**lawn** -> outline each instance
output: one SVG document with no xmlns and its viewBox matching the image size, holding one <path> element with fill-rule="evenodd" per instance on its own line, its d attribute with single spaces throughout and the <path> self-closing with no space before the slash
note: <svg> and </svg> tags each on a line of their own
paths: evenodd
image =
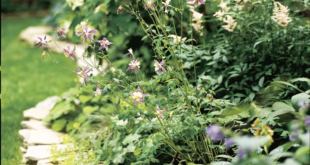
<svg viewBox="0 0 310 165">
<path fill-rule="evenodd" d="M 69 88 L 75 85 L 75 75 L 68 71 L 54 64 L 47 58 L 42 62 L 41 59 L 42 49 L 38 49 L 26 43 L 20 41 L 18 38 L 19 32 L 29 26 L 38 25 L 41 23 L 42 18 L 9 18 L 5 19 L 1 18 L 1 68 L 1 135 L 1 164 L 6 165 L 16 165 L 20 163 L 21 155 L 19 148 L 22 143 L 17 131 L 22 128 L 20 124 L 23 119 L 22 112 L 25 110 L 35 106 L 39 102 L 50 96 L 60 95 Z M 70 60 L 65 58 L 60 54 L 55 54 L 60 63 L 74 70 L 76 66 Z"/>
</svg>

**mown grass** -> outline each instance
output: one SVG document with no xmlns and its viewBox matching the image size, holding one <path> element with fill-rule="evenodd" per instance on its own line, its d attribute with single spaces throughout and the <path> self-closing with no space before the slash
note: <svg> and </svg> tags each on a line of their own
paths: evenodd
<svg viewBox="0 0 310 165">
<path fill-rule="evenodd" d="M 40 24 L 42 18 L 9 18 L 5 19 L 1 18 L 1 90 L 1 160 L 1 164 L 6 165 L 16 165 L 20 164 L 21 158 L 21 153 L 19 149 L 22 143 L 17 131 L 22 128 L 20 124 L 23 119 L 22 112 L 25 110 L 35 106 L 39 102 L 50 96 L 56 95 L 60 95 L 69 88 L 75 85 L 75 75 L 68 71 L 52 63 L 47 57 L 43 62 L 40 57 L 43 51 L 19 40 L 18 37 L 20 31 L 30 26 L 36 25 Z M 70 60 L 65 58 L 60 53 L 55 55 L 59 62 L 74 70 L 76 66 Z"/>
</svg>

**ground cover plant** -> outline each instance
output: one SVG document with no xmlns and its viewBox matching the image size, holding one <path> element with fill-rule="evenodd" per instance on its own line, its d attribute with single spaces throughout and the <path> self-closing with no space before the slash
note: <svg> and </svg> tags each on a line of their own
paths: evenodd
<svg viewBox="0 0 310 165">
<path fill-rule="evenodd" d="M 27 44 L 20 41 L 18 37 L 21 30 L 23 30 L 29 26 L 38 25 L 41 21 L 43 17 L 35 17 L 31 18 L 2 18 L 1 21 L 2 26 L 1 31 L 1 80 L 1 164 L 10 165 L 14 165 L 19 164 L 22 157 L 20 151 L 20 147 L 22 143 L 18 134 L 18 130 L 22 128 L 20 124 L 23 119 L 22 112 L 34 106 L 39 102 L 52 95 L 59 95 L 75 84 L 72 80 L 75 76 L 54 65 L 47 65 L 37 58 L 42 52 L 37 49 L 32 47 Z M 76 66 L 72 62 L 68 61 L 59 54 L 54 54 L 59 57 L 59 62 L 70 67 Z"/>
<path fill-rule="evenodd" d="M 309 163 L 310 89 L 309 69 L 310 51 L 310 24 L 309 19 L 301 13 L 309 7 L 309 2 L 295 1 L 301 8 L 292 10 L 282 2 L 268 0 L 264 1 L 214 1 L 206 2 L 202 0 L 156 1 L 143 1 L 117 2 L 118 8 L 114 8 L 116 1 L 103 2 L 99 1 L 79 2 L 75 1 L 67 4 L 74 10 L 93 8 L 106 10 L 111 2 L 118 17 L 131 15 L 135 18 L 144 34 L 140 39 L 149 43 L 151 48 L 152 60 L 129 47 L 120 56 L 128 61 L 126 68 L 114 56 L 112 49 L 119 46 L 113 36 L 93 27 L 100 26 L 95 20 L 95 26 L 92 26 L 93 21 L 77 23 L 77 20 L 71 22 L 69 29 L 59 27 L 55 32 L 60 38 L 74 35 L 79 38 L 85 46 L 86 54 L 78 60 L 84 60 L 87 64 L 85 68 L 68 69 L 82 80 L 82 88 L 93 89 L 92 96 L 96 99 L 79 107 L 81 113 L 89 112 L 87 122 L 77 120 L 69 121 L 63 110 L 58 114 L 53 113 L 52 125 L 61 125 L 61 131 L 71 123 L 70 136 L 63 137 L 64 142 L 73 145 L 65 150 L 52 149 L 53 154 L 52 161 L 62 160 L 60 164 L 205 164 L 305 164 Z M 49 39 L 40 38 L 35 45 L 45 49 L 42 55 L 55 61 L 55 57 L 48 49 Z M 90 107 L 101 103 L 113 110 L 108 114 L 109 118 L 103 118 L 102 111 Z M 68 60 L 77 60 L 74 49 L 69 46 L 63 50 Z M 109 67 L 105 70 L 100 70 L 96 60 L 106 61 Z M 58 103 L 64 107 L 67 101 L 74 103 L 75 95 Z M 89 62 L 84 58 L 93 52 L 98 57 Z M 147 71 L 143 68 L 152 68 L 153 72 Z M 55 107 L 53 112 L 58 112 L 60 108 Z M 92 72 L 97 72 L 99 76 L 94 76 Z M 107 14 L 105 18 L 114 19 Z M 286 65 L 279 65 L 285 61 Z"/>
</svg>

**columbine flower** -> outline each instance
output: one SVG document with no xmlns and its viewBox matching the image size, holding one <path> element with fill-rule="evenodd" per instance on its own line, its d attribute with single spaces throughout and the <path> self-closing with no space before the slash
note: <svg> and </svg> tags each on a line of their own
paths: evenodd
<svg viewBox="0 0 310 165">
<path fill-rule="evenodd" d="M 227 12 L 227 10 L 228 12 L 230 8 L 228 6 L 227 8 L 227 3 L 226 3 L 222 1 L 221 2 L 218 6 L 222 8 L 223 10 Z"/>
<path fill-rule="evenodd" d="M 114 43 L 108 41 L 104 36 L 102 40 L 99 40 L 96 42 L 100 43 L 101 47 L 100 45 L 99 50 L 103 49 L 104 48 L 105 48 L 107 52 L 108 48 L 108 46 Z"/>
<path fill-rule="evenodd" d="M 128 48 L 128 53 L 124 55 L 127 56 L 129 55 L 131 57 L 129 58 L 134 57 L 133 52 L 134 51 L 130 48 L 129 50 Z"/>
<path fill-rule="evenodd" d="M 117 10 L 117 16 L 120 12 L 120 11 L 124 10 L 123 9 L 122 5 L 120 5 Z"/>
<path fill-rule="evenodd" d="M 78 31 L 77 30 L 76 35 L 80 36 L 78 35 L 83 35 L 84 39 L 83 41 L 84 43 L 87 39 L 87 36 L 90 40 L 94 40 L 93 35 L 93 34 L 97 32 L 97 30 L 92 30 L 88 31 L 88 27 L 85 25 L 83 25 L 83 31 Z"/>
<path fill-rule="evenodd" d="M 163 6 L 163 10 L 167 13 L 168 13 L 168 8 L 170 1 L 171 0 L 166 0 L 166 2 L 162 2 Z"/>
<path fill-rule="evenodd" d="M 96 91 L 93 92 L 92 96 L 100 96 L 104 94 L 105 92 L 98 87 L 98 84 L 96 87 Z"/>
<path fill-rule="evenodd" d="M 289 25 L 287 24 L 293 20 L 287 15 L 289 14 L 288 11 L 289 11 L 288 7 L 283 6 L 282 4 L 278 2 L 274 2 L 274 6 L 275 6 L 273 13 L 275 15 L 271 16 L 271 18 L 273 21 L 277 22 L 277 24 L 283 27 L 287 27 L 285 26 Z M 279 10 L 278 6 L 279 4 L 280 8 Z"/>
<path fill-rule="evenodd" d="M 139 58 L 135 59 L 137 60 L 132 60 L 129 64 L 129 66 L 126 71 L 128 71 L 134 69 L 136 74 L 140 68 L 140 62 L 138 62 Z"/>
<path fill-rule="evenodd" d="M 71 45 L 67 44 L 68 49 L 64 49 L 64 53 L 65 57 L 70 57 L 73 61 L 74 59 L 74 58 L 76 51 L 75 53 L 76 48 L 74 46 L 74 48 L 70 53 L 70 46 Z"/>
<path fill-rule="evenodd" d="M 234 144 L 234 140 L 232 138 L 228 138 L 226 139 L 225 140 L 224 144 L 226 148 L 227 149 L 228 149 Z"/>
<path fill-rule="evenodd" d="M 152 1 L 149 1 L 144 5 L 146 10 L 148 10 L 150 8 L 154 9 L 155 7 Z"/>
<path fill-rule="evenodd" d="M 135 104 L 139 101 L 143 103 L 144 103 L 144 97 L 148 96 L 147 95 L 142 93 L 141 91 L 140 93 L 140 87 L 138 87 L 136 91 L 137 92 L 131 93 L 129 94 L 133 97 L 134 101 L 134 105 Z"/>
<path fill-rule="evenodd" d="M 174 39 L 173 40 L 174 44 L 180 44 L 181 42 L 186 40 L 186 37 L 184 37 L 181 41 L 181 37 L 180 36 L 172 35 L 167 36 Z"/>
<path fill-rule="evenodd" d="M 161 110 L 157 104 L 156 106 L 157 112 L 156 110 L 155 114 L 161 116 L 159 117 L 164 117 L 163 112 L 167 110 L 163 109 Z"/>
<path fill-rule="evenodd" d="M 156 60 L 154 60 L 155 71 L 159 71 L 158 72 L 160 76 L 161 72 L 166 72 L 166 70 L 163 66 L 165 63 L 165 61 L 160 62 L 160 63 Z"/>
<path fill-rule="evenodd" d="M 82 71 L 79 67 L 75 72 L 76 74 L 81 77 L 85 78 L 89 78 L 88 73 L 91 71 L 89 67 L 85 67 Z"/>
<path fill-rule="evenodd" d="M 217 17 L 219 20 L 223 20 L 223 15 L 224 17 L 225 12 L 221 11 L 217 11 L 213 16 Z"/>
<path fill-rule="evenodd" d="M 310 126 L 310 116 L 306 116 L 305 120 L 305 124 L 306 126 Z"/>
<path fill-rule="evenodd" d="M 223 134 L 225 133 L 221 132 L 221 128 L 218 126 L 214 124 L 214 125 L 209 126 L 211 127 L 206 128 L 206 132 L 207 136 L 208 136 L 214 141 L 218 141 L 223 139 L 225 135 Z"/>
<path fill-rule="evenodd" d="M 42 38 L 40 37 L 36 37 L 41 41 L 39 41 L 33 46 L 38 46 L 39 49 L 43 44 L 43 48 L 44 46 L 45 48 L 49 46 L 48 45 L 46 39 L 46 35 L 42 41 Z"/>
<path fill-rule="evenodd" d="M 222 21 L 228 24 L 227 25 L 223 25 L 222 27 L 230 32 L 232 32 L 236 26 L 237 24 L 237 23 L 231 16 L 227 15 L 226 17 L 227 18 Z"/>
<path fill-rule="evenodd" d="M 205 0 L 188 0 L 188 2 L 193 2 L 194 1 L 194 6 L 196 7 L 200 4 L 205 4 L 205 1 L 204 3 Z"/>
<path fill-rule="evenodd" d="M 60 35 L 64 37 L 65 39 L 66 37 L 65 33 L 66 29 L 62 28 L 58 28 L 54 31 L 57 33 L 57 39 L 59 39 Z"/>
</svg>

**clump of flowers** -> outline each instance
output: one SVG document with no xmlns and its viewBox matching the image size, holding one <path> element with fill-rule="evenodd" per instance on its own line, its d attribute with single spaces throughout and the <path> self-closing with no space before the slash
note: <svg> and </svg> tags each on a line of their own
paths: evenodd
<svg viewBox="0 0 310 165">
<path fill-rule="evenodd" d="M 137 104 L 138 101 L 142 102 L 143 103 L 144 103 L 144 99 L 147 95 L 142 93 L 140 90 L 140 87 L 138 87 L 136 91 L 137 92 L 130 93 L 130 94 L 134 100 L 134 104 Z"/>
<path fill-rule="evenodd" d="M 229 4 L 222 1 L 221 2 L 218 6 L 222 8 L 225 12 L 228 12 L 230 8 L 231 7 L 227 7 L 227 4 Z"/>
<path fill-rule="evenodd" d="M 225 136 L 223 132 L 222 132 L 220 127 L 214 124 L 210 126 L 211 127 L 206 128 L 206 135 L 210 137 L 212 140 L 216 142 L 222 140 L 224 137 Z"/>
<path fill-rule="evenodd" d="M 273 16 L 271 16 L 271 19 L 277 23 L 279 25 L 283 27 L 287 27 L 288 23 L 289 23 L 293 20 L 288 16 L 289 12 L 288 14 L 289 10 L 288 7 L 283 6 L 280 2 L 274 2 L 274 4 L 275 8 L 274 6 Z M 280 8 L 278 7 L 279 5 L 280 7 Z"/>
<path fill-rule="evenodd" d="M 151 0 L 149 1 L 144 5 L 146 10 L 150 9 L 148 8 L 154 9 L 155 8 L 154 4 Z"/>
<path fill-rule="evenodd" d="M 181 37 L 179 36 L 174 35 L 170 35 L 167 37 L 173 38 L 173 43 L 176 44 L 180 44 L 181 42 L 186 40 L 186 37 L 185 37 L 181 39 Z"/>
<path fill-rule="evenodd" d="M 237 23 L 231 16 L 227 15 L 225 20 L 224 18 L 223 21 L 225 23 L 227 23 L 227 25 L 223 25 L 222 27 L 230 32 L 234 32 L 233 31 L 235 28 L 237 24 Z"/>
<path fill-rule="evenodd" d="M 166 72 L 166 70 L 163 66 L 165 63 L 165 61 L 160 62 L 160 63 L 156 60 L 154 60 L 155 71 L 159 71 L 158 72 L 160 76 L 161 72 Z"/>
<path fill-rule="evenodd" d="M 73 61 L 76 53 L 75 49 L 76 50 L 75 46 L 71 52 L 70 51 L 70 46 L 68 43 L 67 46 L 68 49 L 64 49 L 64 56 L 66 57 L 70 57 Z"/>
<path fill-rule="evenodd" d="M 224 17 L 225 12 L 222 11 L 218 11 L 212 16 L 217 17 L 221 22 L 223 19 L 223 15 Z"/>
<path fill-rule="evenodd" d="M 83 35 L 84 40 L 83 41 L 84 43 L 87 39 L 88 38 L 93 41 L 94 40 L 93 35 L 93 34 L 97 32 L 97 30 L 92 30 L 88 31 L 88 27 L 85 25 L 83 25 L 82 31 L 78 31 L 77 30 L 76 35 L 81 36 L 79 35 Z"/>
<path fill-rule="evenodd" d="M 105 48 L 107 52 L 108 48 L 108 46 L 112 44 L 113 44 L 113 43 L 109 41 L 108 41 L 104 36 L 102 40 L 99 40 L 96 42 L 100 43 L 101 47 L 100 45 L 99 50 L 103 49 L 104 48 Z"/>
<path fill-rule="evenodd" d="M 196 31 L 200 32 L 200 35 L 203 35 L 202 28 L 203 30 L 202 22 L 201 17 L 202 19 L 203 14 L 196 12 L 192 7 L 190 10 L 193 14 L 193 23 L 190 25 L 193 26 Z"/>
<path fill-rule="evenodd" d="M 48 47 L 48 44 L 46 40 L 46 36 L 45 35 L 43 39 L 40 37 L 36 37 L 41 41 L 39 41 L 33 46 L 38 46 L 39 49 L 42 45 L 45 49 L 46 48 Z"/>
<path fill-rule="evenodd" d="M 67 30 L 64 28 L 58 28 L 54 31 L 57 33 L 57 38 L 58 40 L 60 36 L 64 36 L 62 37 L 66 38 L 65 32 Z"/>
<path fill-rule="evenodd" d="M 138 58 L 134 60 L 132 60 L 129 64 L 129 66 L 126 71 L 133 70 L 135 70 L 136 75 L 137 73 L 140 68 L 140 62 L 138 60 L 140 59 Z"/>
</svg>

